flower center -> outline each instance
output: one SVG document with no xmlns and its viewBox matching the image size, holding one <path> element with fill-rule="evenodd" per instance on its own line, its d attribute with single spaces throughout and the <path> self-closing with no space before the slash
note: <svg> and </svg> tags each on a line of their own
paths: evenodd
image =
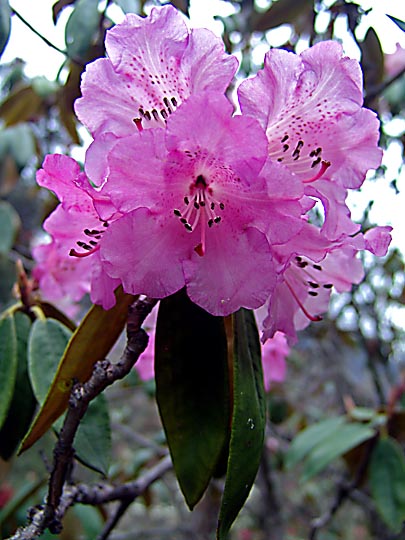
<svg viewBox="0 0 405 540">
<path fill-rule="evenodd" d="M 205 255 L 206 245 L 206 227 L 210 228 L 220 223 L 222 218 L 219 214 L 225 209 L 225 205 L 214 197 L 213 191 L 202 174 L 199 174 L 194 182 L 190 187 L 189 195 L 186 195 L 183 200 L 184 206 L 182 210 L 176 209 L 173 210 L 175 216 L 179 218 L 180 222 L 190 234 L 199 226 L 201 234 L 200 243 L 194 248 L 197 254 L 201 256 Z"/>
</svg>

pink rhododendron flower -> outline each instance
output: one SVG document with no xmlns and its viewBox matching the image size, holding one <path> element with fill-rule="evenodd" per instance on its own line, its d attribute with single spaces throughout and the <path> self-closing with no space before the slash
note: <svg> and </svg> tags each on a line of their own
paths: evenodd
<svg viewBox="0 0 405 540">
<path fill-rule="evenodd" d="M 102 204 L 103 200 L 91 186 L 77 163 L 71 158 L 61 155 L 49 155 L 45 160 L 42 169 L 37 172 L 37 184 L 52 190 L 62 202 L 44 223 L 44 228 L 52 237 L 51 243 L 36 246 L 32 251 L 37 264 L 32 274 L 47 298 L 53 300 L 69 295 L 74 301 L 80 300 L 85 293 L 89 292 L 93 302 L 102 304 L 105 309 L 109 309 L 115 302 L 114 291 L 120 282 L 111 278 L 103 271 L 99 256 L 99 244 L 108 224 L 101 220 L 94 207 L 95 200 Z M 112 206 L 107 205 L 111 212 Z"/>
<path fill-rule="evenodd" d="M 378 145 L 378 120 L 374 112 L 363 108 L 362 77 L 358 62 L 343 56 L 341 45 L 331 40 L 317 44 L 299 55 L 282 50 L 271 49 L 266 55 L 264 68 L 256 76 L 241 83 L 238 93 L 243 113 L 256 117 L 267 132 L 269 143 L 269 155 L 287 167 L 303 180 L 306 195 L 320 199 L 325 208 L 325 220 L 324 233 L 331 239 L 337 239 L 339 234 L 351 234 L 360 228 L 350 221 L 350 214 L 345 204 L 346 188 L 358 188 L 362 183 L 368 170 L 380 166 L 382 152 Z"/>
<path fill-rule="evenodd" d="M 144 18 L 134 14 L 128 14 L 124 22 L 108 31 L 105 44 L 108 58 L 97 60 L 88 66 L 81 86 L 83 97 L 77 101 L 75 107 L 77 115 L 95 137 L 107 132 L 119 137 L 133 134 L 136 124 L 142 121 L 143 127 L 164 127 L 166 119 L 189 96 L 206 90 L 224 93 L 237 69 L 237 58 L 225 53 L 223 42 L 207 29 L 188 29 L 183 16 L 173 6 L 167 5 L 160 8 L 153 8 L 149 17 Z"/>
<path fill-rule="evenodd" d="M 338 42 L 321 42 L 299 55 L 280 50 L 271 50 L 266 55 L 264 68 L 254 77 L 241 83 L 238 93 L 243 115 L 233 115 L 233 108 L 224 93 L 236 70 L 236 59 L 224 52 L 222 42 L 207 30 L 188 30 L 183 17 L 171 5 L 153 9 L 147 18 L 130 15 L 106 34 L 107 57 L 88 65 L 82 84 L 82 96 L 75 105 L 79 117 L 95 137 L 86 155 L 85 169 L 91 184 L 73 160 L 59 156 L 48 157 L 38 175 L 39 184 L 54 191 L 62 203 L 44 226 L 53 238 L 50 246 L 42 249 L 38 278 L 46 286 L 47 265 L 61 291 L 72 288 L 75 298 L 90 286 L 91 299 L 107 308 L 114 304 L 113 290 L 121 283 L 126 292 L 163 298 L 185 287 L 191 300 L 214 315 L 228 315 L 243 306 L 253 309 L 266 304 L 263 340 L 271 338 L 280 330 L 293 340 L 296 332 L 326 311 L 332 286 L 343 292 L 362 279 L 363 269 L 356 254 L 365 248 L 380 256 L 388 249 L 390 227 L 379 227 L 362 235 L 346 204 L 348 189 L 360 187 L 368 170 L 380 166 L 381 151 L 378 147 L 378 120 L 373 112 L 363 108 L 361 71 L 358 62 L 345 57 Z M 322 204 L 325 216 L 320 226 L 310 222 L 315 204 Z"/>
<path fill-rule="evenodd" d="M 280 383 L 285 380 L 287 371 L 286 358 L 290 351 L 286 337 L 282 332 L 277 331 L 272 338 L 268 339 L 262 346 L 262 359 L 264 383 L 265 390 L 269 391 L 273 382 Z"/>
<path fill-rule="evenodd" d="M 287 171 L 267 159 L 267 141 L 261 128 L 253 118 L 232 116 L 232 107 L 225 97 L 205 93 L 191 97 L 168 119 L 166 131 L 159 129 L 145 130 L 119 141 L 110 152 L 108 159 L 111 172 L 102 190 L 123 215 L 106 232 L 100 245 L 101 258 L 108 274 L 122 282 L 125 291 L 134 294 L 140 293 L 159 298 L 170 295 L 185 286 L 191 300 L 214 315 L 226 315 L 242 307 L 255 308 L 264 303 L 275 284 L 276 272 L 272 256 L 271 243 L 285 242 L 302 227 L 300 198 L 302 191 L 299 181 Z M 289 194 L 282 188 L 277 189 L 276 184 L 289 186 Z M 134 168 L 132 156 L 138 157 Z"/>
<path fill-rule="evenodd" d="M 390 232 L 392 227 L 377 227 L 367 232 L 364 236 L 359 234 L 352 238 L 348 237 L 340 243 L 325 243 L 319 238 L 318 249 L 311 249 L 305 242 L 305 237 L 314 238 L 313 231 L 309 230 L 301 231 L 297 238 L 290 242 L 291 245 L 298 244 L 290 250 L 297 254 L 288 261 L 284 272 L 279 274 L 279 281 L 268 303 L 268 315 L 263 322 L 263 341 L 273 336 L 278 329 L 284 332 L 289 338 L 292 343 L 296 340 L 296 331 L 303 329 L 312 321 L 320 320 L 322 314 L 327 311 L 331 292 L 333 287 L 338 292 L 350 291 L 352 285 L 360 283 L 364 276 L 363 266 L 356 254 L 361 250 L 366 249 L 379 256 L 386 254 L 391 239 Z M 282 251 L 289 252 L 284 245 L 279 251 L 279 256 Z M 306 251 L 299 251 L 299 245 Z M 299 255 L 305 252 L 310 256 Z"/>
</svg>

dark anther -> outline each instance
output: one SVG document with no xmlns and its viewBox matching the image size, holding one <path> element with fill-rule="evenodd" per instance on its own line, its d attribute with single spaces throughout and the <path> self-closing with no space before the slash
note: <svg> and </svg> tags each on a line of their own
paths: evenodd
<svg viewBox="0 0 405 540">
<path fill-rule="evenodd" d="M 317 292 L 313 291 L 308 291 L 308 294 L 314 297 L 315 297 L 319 294 Z"/>
<path fill-rule="evenodd" d="M 287 135 L 286 135 L 281 139 L 281 143 L 284 143 L 288 140 L 289 136 Z"/>
<path fill-rule="evenodd" d="M 311 167 L 312 168 L 313 168 L 321 162 L 321 157 L 318 157 L 317 159 L 312 162 Z"/>
<path fill-rule="evenodd" d="M 168 115 L 165 109 L 162 109 L 160 112 L 161 115 L 164 120 L 167 120 L 165 119 L 169 116 Z"/>
<path fill-rule="evenodd" d="M 151 116 L 149 112 L 150 111 L 146 111 L 144 114 L 144 115 L 147 120 L 151 120 Z"/>
<path fill-rule="evenodd" d="M 179 210 L 175 209 L 174 212 L 174 213 L 176 216 L 181 217 L 182 214 L 181 213 Z"/>
<path fill-rule="evenodd" d="M 210 206 L 212 211 L 213 209 L 214 211 L 215 205 L 215 204 L 213 201 Z"/>
<path fill-rule="evenodd" d="M 212 227 L 214 222 L 213 219 L 209 219 L 208 224 L 209 227 Z"/>
<path fill-rule="evenodd" d="M 174 107 L 177 107 L 177 101 L 175 97 L 173 97 L 172 96 L 171 101 Z"/>
<path fill-rule="evenodd" d="M 317 289 L 315 288 L 319 288 L 319 284 L 315 282 L 308 281 L 308 285 L 311 287 Z"/>
<path fill-rule="evenodd" d="M 323 288 L 327 289 L 331 289 L 333 286 L 333 284 L 329 283 L 326 284 L 325 285 L 324 283 Z"/>
<path fill-rule="evenodd" d="M 288 144 L 284 144 L 283 147 L 283 152 L 285 152 L 289 149 L 289 145 Z"/>
<path fill-rule="evenodd" d="M 152 114 L 155 120 L 157 121 L 159 120 L 159 116 L 157 111 L 158 110 L 154 109 L 152 110 Z"/>
<path fill-rule="evenodd" d="M 199 204 L 195 201 L 194 202 L 194 208 L 198 210 L 200 208 Z"/>
<path fill-rule="evenodd" d="M 297 266 L 300 268 L 306 268 L 304 267 L 308 266 L 308 262 L 306 261 L 299 261 L 301 262 L 297 262 Z"/>
<path fill-rule="evenodd" d="M 206 205 L 205 201 L 202 201 L 199 203 L 201 207 L 205 207 L 205 203 Z"/>
<path fill-rule="evenodd" d="M 322 267 L 321 266 L 317 264 L 313 264 L 313 268 L 319 271 L 322 271 Z"/>
<path fill-rule="evenodd" d="M 184 202 L 187 206 L 189 204 L 189 200 L 188 197 L 184 197 Z"/>
<path fill-rule="evenodd" d="M 170 106 L 170 103 L 167 97 L 165 97 L 164 96 L 163 101 L 167 108 L 168 107 Z"/>
<path fill-rule="evenodd" d="M 183 218 L 181 218 L 180 221 L 181 223 L 186 224 L 187 224 L 187 219 Z"/>
<path fill-rule="evenodd" d="M 217 223 L 219 223 L 221 221 L 221 217 L 219 216 L 218 216 L 214 218 L 214 222 Z"/>
<path fill-rule="evenodd" d="M 219 205 L 221 210 L 224 210 L 225 207 L 223 203 L 220 203 Z"/>
<path fill-rule="evenodd" d="M 185 227 L 186 229 L 191 232 L 193 230 L 191 225 L 187 223 L 186 222 Z"/>
<path fill-rule="evenodd" d="M 302 257 L 298 256 L 295 257 L 295 258 L 297 262 L 301 262 L 302 261 Z"/>
</svg>

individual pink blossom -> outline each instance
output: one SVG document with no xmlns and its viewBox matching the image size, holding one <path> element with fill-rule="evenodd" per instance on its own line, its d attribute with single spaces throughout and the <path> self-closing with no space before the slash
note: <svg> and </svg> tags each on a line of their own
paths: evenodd
<svg viewBox="0 0 405 540">
<path fill-rule="evenodd" d="M 159 298 L 172 294 L 185 286 L 191 300 L 214 315 L 227 315 L 242 307 L 255 308 L 263 304 L 273 289 L 276 278 L 276 269 L 273 262 L 271 243 L 285 242 L 303 226 L 299 199 L 302 195 L 301 182 L 285 169 L 267 160 L 267 139 L 255 119 L 232 115 L 232 107 L 224 96 L 205 93 L 190 97 L 167 121 L 167 128 L 145 130 L 117 142 L 108 157 L 110 175 L 101 190 L 124 216 L 113 223 L 104 234 L 100 249 L 101 257 L 107 273 L 122 282 L 125 291 L 134 294 L 140 293 Z"/>
<path fill-rule="evenodd" d="M 85 293 L 89 292 L 93 302 L 102 304 L 105 309 L 109 309 L 115 303 L 114 290 L 119 285 L 119 281 L 111 278 L 103 271 L 99 256 L 99 243 L 109 224 L 101 220 L 94 207 L 95 200 L 108 207 L 111 215 L 113 207 L 104 201 L 102 197 L 93 189 L 75 161 L 67 156 L 59 155 L 46 156 L 42 169 L 37 172 L 37 184 L 52 190 L 58 197 L 61 203 L 51 215 L 44 221 L 44 228 L 52 238 L 51 242 L 34 247 L 33 254 L 37 264 L 33 271 L 33 275 L 47 299 L 54 300 L 68 296 L 74 301 L 80 300 Z"/>
<path fill-rule="evenodd" d="M 286 358 L 290 352 L 290 348 L 287 342 L 286 336 L 281 332 L 277 331 L 272 338 L 266 340 L 264 344 L 262 344 L 262 359 L 264 383 L 265 390 L 269 391 L 273 383 L 282 383 L 286 377 L 287 369 Z"/>
<path fill-rule="evenodd" d="M 333 287 L 337 292 L 349 292 L 354 284 L 360 283 L 364 276 L 364 271 L 361 261 L 357 256 L 358 252 L 365 249 L 379 256 L 386 254 L 391 239 L 390 232 L 392 227 L 377 227 L 368 231 L 365 235 L 359 234 L 353 237 L 347 237 L 339 243 L 328 243 L 319 235 L 318 248 L 311 249 L 307 242 L 317 237 L 311 225 L 301 230 L 299 236 L 290 242 L 290 248 L 283 246 L 278 250 L 280 260 L 288 253 L 295 253 L 294 257 L 288 259 L 284 272 L 279 274 L 278 283 L 268 302 L 268 314 L 263 323 L 263 341 L 273 336 L 277 330 L 284 332 L 292 344 L 296 339 L 296 331 L 304 329 L 312 321 L 321 320 L 323 314 L 327 311 L 331 292 Z"/>
<path fill-rule="evenodd" d="M 241 83 L 238 93 L 243 114 L 251 115 L 258 119 L 266 131 L 269 142 L 269 154 L 272 159 L 283 164 L 300 177 L 305 187 L 305 194 L 321 200 L 325 211 L 324 234 L 333 241 L 343 234 L 352 234 L 360 228 L 350 221 L 350 213 L 345 203 L 348 188 L 358 188 L 362 183 L 368 170 L 380 166 L 382 152 L 378 145 L 379 131 L 377 118 L 374 112 L 363 108 L 362 77 L 358 62 L 343 56 L 341 44 L 331 41 L 317 43 L 299 55 L 282 50 L 271 49 L 266 55 L 264 67 L 256 76 Z"/>
<path fill-rule="evenodd" d="M 107 32 L 105 46 L 109 58 L 99 59 L 87 66 L 81 87 L 83 97 L 76 102 L 75 107 L 78 117 L 89 129 L 94 137 L 110 132 L 119 137 L 133 134 L 137 124 L 142 123 L 144 128 L 153 127 L 164 127 L 166 119 L 188 96 L 208 90 L 223 94 L 230 83 L 237 69 L 237 58 L 225 53 L 223 42 L 207 29 L 188 29 L 183 16 L 171 4 L 158 8 L 152 8 L 150 15 L 145 18 L 129 13 L 123 22 Z"/>
</svg>

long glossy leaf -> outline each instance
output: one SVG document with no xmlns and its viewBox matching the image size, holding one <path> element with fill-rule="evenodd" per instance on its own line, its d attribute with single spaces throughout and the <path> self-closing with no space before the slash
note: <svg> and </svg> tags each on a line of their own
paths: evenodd
<svg viewBox="0 0 405 540">
<path fill-rule="evenodd" d="M 0 238 L 0 253 L 7 254 L 11 248 L 14 242 L 15 237 L 18 229 L 20 225 L 20 220 L 18 214 L 11 204 L 6 201 L 0 201 L 0 229 L 1 233 Z"/>
<path fill-rule="evenodd" d="M 310 453 L 305 463 L 302 478 L 304 481 L 309 479 L 327 467 L 331 462 L 375 435 L 375 431 L 371 428 L 361 423 L 347 423 L 336 428 L 332 434 L 318 443 Z"/>
<path fill-rule="evenodd" d="M 405 23 L 404 21 L 397 18 L 391 15 L 388 15 L 387 13 L 387 15 L 401 30 L 405 32 Z"/>
<path fill-rule="evenodd" d="M 87 52 L 91 44 L 98 29 L 100 20 L 100 14 L 98 10 L 99 0 L 78 0 L 75 4 L 75 8 L 68 20 L 65 31 L 65 38 L 68 55 L 72 58 L 75 59 L 85 58 Z"/>
<path fill-rule="evenodd" d="M 178 481 L 189 507 L 193 508 L 203 494 L 211 478 L 215 473 L 229 436 L 229 411 L 227 349 L 226 336 L 223 318 L 212 316 L 191 302 L 183 290 L 178 293 L 161 301 L 157 322 L 155 352 L 156 397 Z"/>
<path fill-rule="evenodd" d="M 69 401 L 69 395 L 73 379 L 83 383 L 90 377 L 95 363 L 105 357 L 115 343 L 123 329 L 127 319 L 128 307 L 134 300 L 134 296 L 125 294 L 120 287 L 116 292 L 117 303 L 112 309 L 105 311 L 99 306 L 93 306 L 87 314 L 72 336 L 61 360 L 55 377 L 46 399 L 22 445 L 21 451 L 25 450 L 37 441 L 52 425 L 66 409 Z"/>
<path fill-rule="evenodd" d="M 0 320 L 0 427 L 2 426 L 11 402 L 14 390 L 17 368 L 17 344 L 14 320 L 10 315 Z"/>
<path fill-rule="evenodd" d="M 61 359 L 71 336 L 72 332 L 58 321 L 53 319 L 37 319 L 33 324 L 29 339 L 28 348 L 28 359 L 29 373 L 34 393 L 39 404 L 43 404 L 51 386 Z"/>
<path fill-rule="evenodd" d="M 397 533 L 402 529 L 402 525 L 405 518 L 405 462 L 403 450 L 399 444 L 392 438 L 379 439 L 373 450 L 369 467 L 369 474 L 371 493 L 380 514 L 385 523 Z"/>
<path fill-rule="evenodd" d="M 14 316 L 17 344 L 17 371 L 13 397 L 7 413 L 7 417 L 0 431 L 0 456 L 6 460 L 10 458 L 16 449 L 27 430 L 29 426 L 35 411 L 36 402 L 28 375 L 27 354 L 28 337 L 31 329 L 31 321 L 28 316 L 20 312 L 16 312 Z"/>
<path fill-rule="evenodd" d="M 217 532 L 219 540 L 225 539 L 232 524 L 249 494 L 257 473 L 262 453 L 264 437 L 266 411 L 261 358 L 261 350 L 258 332 L 253 312 L 242 309 L 233 315 L 234 339 L 232 364 L 233 370 L 233 408 L 230 444 L 225 486 L 223 495 Z"/>
<path fill-rule="evenodd" d="M 74 445 L 76 452 L 81 460 L 87 465 L 93 469 L 106 475 L 109 467 L 111 454 L 111 433 L 107 400 L 103 394 L 101 394 L 91 402 L 83 418 L 76 435 Z"/>
</svg>

